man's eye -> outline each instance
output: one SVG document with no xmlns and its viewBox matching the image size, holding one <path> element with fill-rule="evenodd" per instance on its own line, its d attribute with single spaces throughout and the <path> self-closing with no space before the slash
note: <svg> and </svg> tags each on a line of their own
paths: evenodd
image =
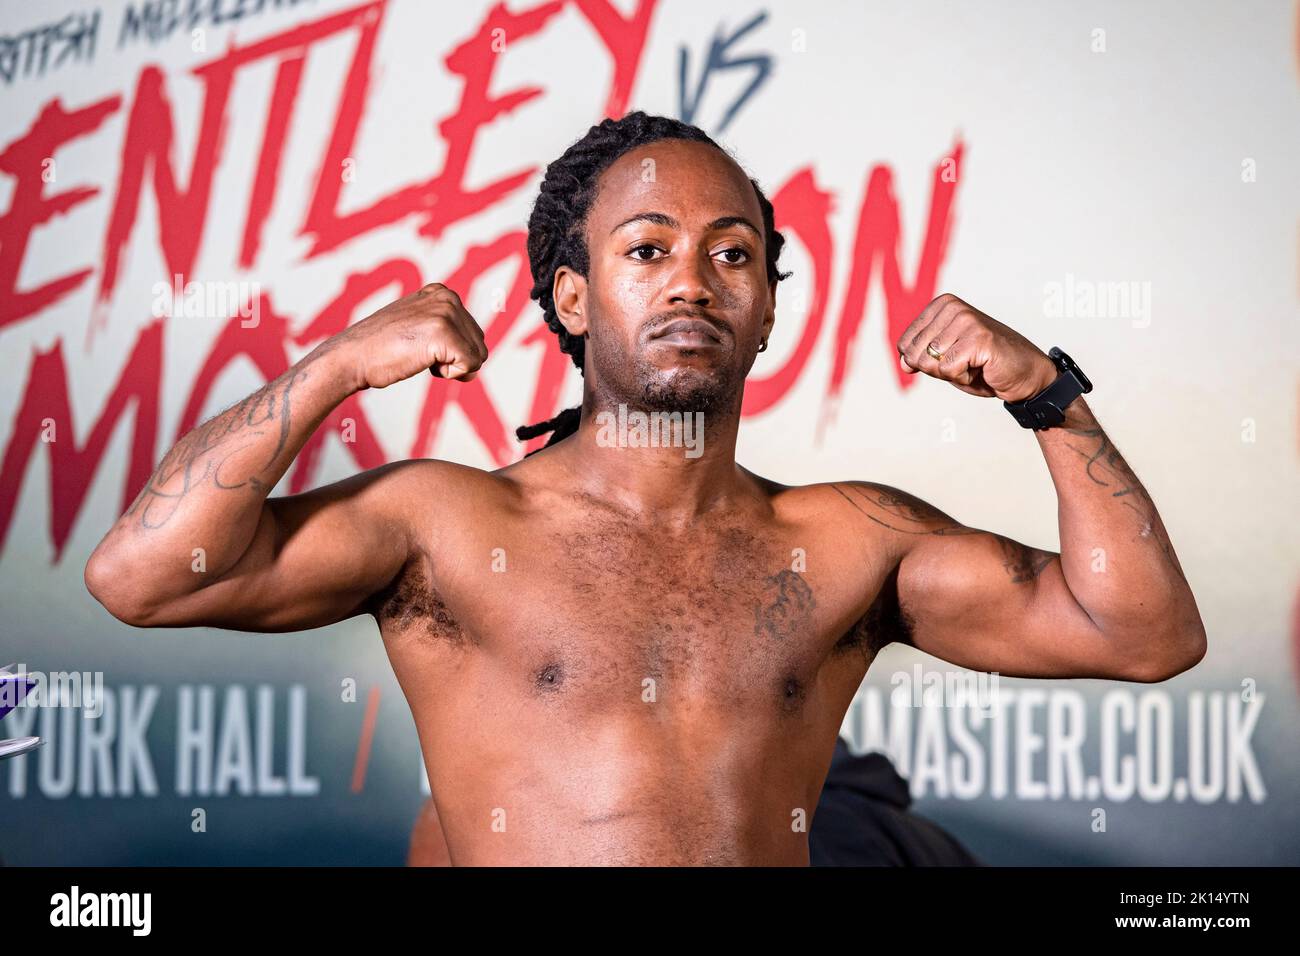
<svg viewBox="0 0 1300 956">
<path fill-rule="evenodd" d="M 630 250 L 630 254 L 634 257 L 642 261 L 650 261 L 654 258 L 653 254 L 660 251 L 656 246 L 649 244 L 642 244 Z M 648 250 L 650 255 L 638 255 L 642 252 Z"/>
<path fill-rule="evenodd" d="M 737 247 L 732 247 L 720 251 L 717 255 L 736 255 L 741 258 L 725 260 L 730 264 L 740 264 L 749 260 L 749 253 L 744 249 Z"/>
</svg>

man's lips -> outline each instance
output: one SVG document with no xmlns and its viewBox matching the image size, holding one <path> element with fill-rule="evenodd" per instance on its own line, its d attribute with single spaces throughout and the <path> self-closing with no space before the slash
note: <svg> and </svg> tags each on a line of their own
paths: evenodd
<svg viewBox="0 0 1300 956">
<path fill-rule="evenodd" d="M 696 348 L 716 347 L 722 345 L 722 335 L 717 326 L 707 321 L 699 319 L 678 319 L 665 324 L 655 331 L 651 337 L 652 341 L 673 345 Z"/>
</svg>

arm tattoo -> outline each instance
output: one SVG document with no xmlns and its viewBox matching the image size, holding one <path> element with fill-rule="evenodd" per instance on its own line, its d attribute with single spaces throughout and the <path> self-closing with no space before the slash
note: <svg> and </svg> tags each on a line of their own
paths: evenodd
<svg viewBox="0 0 1300 956">
<path fill-rule="evenodd" d="M 1139 537 L 1152 539 L 1168 565 L 1185 584 L 1186 579 L 1178 562 L 1171 543 L 1163 527 L 1153 500 L 1130 467 L 1101 428 L 1069 429 L 1069 434 L 1078 435 L 1088 443 L 1087 448 L 1067 443 L 1068 447 L 1086 460 L 1085 472 L 1089 479 L 1099 486 L 1113 489 L 1111 496 L 1118 499 L 1139 517 Z"/>
<path fill-rule="evenodd" d="M 982 530 L 963 526 L 924 501 L 897 490 L 834 484 L 835 490 L 856 509 L 875 523 L 894 531 L 910 534 L 943 536 L 989 534 Z M 999 535 L 992 535 L 1003 551 L 1003 566 L 1013 584 L 1034 581 L 1056 555 L 1052 553 L 1032 548 Z M 864 503 L 884 513 L 879 517 L 866 508 Z"/>
<path fill-rule="evenodd" d="M 879 487 L 865 488 L 861 486 L 836 484 L 831 485 L 849 504 L 873 522 L 894 531 L 911 534 L 943 536 L 984 533 L 979 530 L 963 526 L 927 503 L 903 492 Z M 879 517 L 872 511 L 883 512 Z"/>
<path fill-rule="evenodd" d="M 160 528 L 170 520 L 190 492 L 210 481 L 217 489 L 230 490 L 247 487 L 259 492 L 266 490 L 266 484 L 256 476 L 273 466 L 288 442 L 291 426 L 291 393 L 295 384 L 307 374 L 298 370 L 290 370 L 232 407 L 191 431 L 168 452 L 126 513 L 138 517 L 140 526 L 149 529 Z M 271 431 L 275 431 L 276 441 L 264 464 L 251 475 L 223 474 L 222 469 L 231 458 Z"/>
</svg>

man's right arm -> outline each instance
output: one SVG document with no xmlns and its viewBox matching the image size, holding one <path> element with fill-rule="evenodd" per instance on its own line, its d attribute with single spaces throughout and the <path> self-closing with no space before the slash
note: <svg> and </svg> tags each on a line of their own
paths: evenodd
<svg viewBox="0 0 1300 956">
<path fill-rule="evenodd" d="M 137 626 L 214 626 L 248 630 L 281 631 L 320 626 L 361 613 L 363 601 L 394 578 L 411 553 L 406 503 L 423 462 L 390 464 L 308 493 L 273 499 L 267 497 L 313 432 L 337 405 L 358 390 L 383 387 L 434 367 L 446 378 L 470 381 L 486 356 L 482 333 L 453 292 L 435 283 L 384 308 L 326 342 L 278 378 L 182 438 L 165 457 L 140 494 L 91 555 L 85 574 L 87 587 L 115 617 Z"/>
</svg>

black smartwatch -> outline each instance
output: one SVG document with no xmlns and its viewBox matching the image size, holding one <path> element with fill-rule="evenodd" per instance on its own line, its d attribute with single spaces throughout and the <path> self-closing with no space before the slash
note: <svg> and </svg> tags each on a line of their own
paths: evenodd
<svg viewBox="0 0 1300 956">
<path fill-rule="evenodd" d="M 1053 383 L 1036 395 L 1018 402 L 1004 402 L 1004 406 L 1022 427 L 1037 430 L 1045 429 L 1061 425 L 1065 421 L 1064 409 L 1081 395 L 1092 391 L 1093 385 L 1071 358 L 1058 347 L 1052 347 L 1048 354 L 1060 373 Z"/>
</svg>

